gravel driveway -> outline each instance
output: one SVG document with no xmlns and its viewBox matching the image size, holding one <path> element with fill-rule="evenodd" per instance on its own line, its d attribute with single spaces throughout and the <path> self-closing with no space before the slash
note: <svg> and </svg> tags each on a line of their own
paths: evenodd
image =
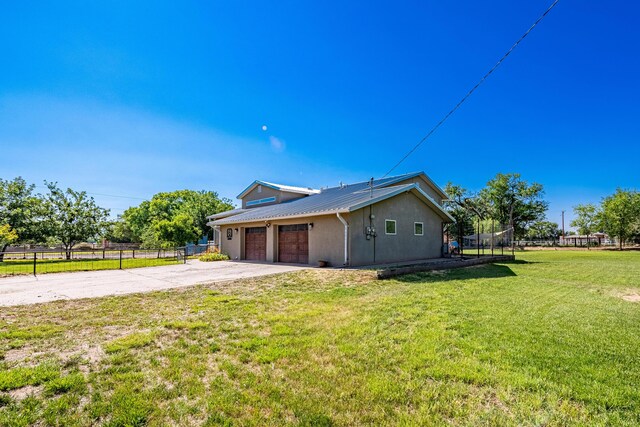
<svg viewBox="0 0 640 427">
<path fill-rule="evenodd" d="M 192 260 L 185 264 L 129 269 L 47 274 L 36 276 L 17 276 L 0 279 L 0 306 L 8 306 L 38 303 L 64 299 L 76 299 L 145 292 L 190 286 L 197 284 L 255 277 L 272 274 L 302 270 L 310 267 L 278 264 L 265 264 L 244 262 L 224 261 L 204 263 L 197 260 Z"/>
</svg>

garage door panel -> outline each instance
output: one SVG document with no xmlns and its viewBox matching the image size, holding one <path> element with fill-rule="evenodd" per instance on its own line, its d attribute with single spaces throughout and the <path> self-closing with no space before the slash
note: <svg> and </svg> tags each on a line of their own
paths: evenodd
<svg viewBox="0 0 640 427">
<path fill-rule="evenodd" d="M 245 229 L 245 259 L 247 260 L 266 261 L 266 227 L 251 227 Z"/>
<path fill-rule="evenodd" d="M 292 263 L 308 264 L 308 228 L 307 224 L 297 224 L 293 225 L 279 226 L 278 239 L 278 258 L 279 262 Z"/>
</svg>

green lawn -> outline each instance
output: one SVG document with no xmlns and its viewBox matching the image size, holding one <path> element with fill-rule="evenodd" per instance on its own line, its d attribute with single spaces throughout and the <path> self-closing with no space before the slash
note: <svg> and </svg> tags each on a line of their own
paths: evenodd
<svg viewBox="0 0 640 427">
<path fill-rule="evenodd" d="M 70 260 L 60 259 L 37 259 L 36 264 L 36 274 L 41 274 L 65 272 L 80 271 L 109 270 L 120 269 L 120 259 L 97 259 L 74 259 Z M 20 275 L 33 274 L 33 259 L 7 260 L 0 263 L 0 277 L 12 275 Z M 122 269 L 174 264 L 178 262 L 175 258 L 123 258 L 122 263 Z"/>
<path fill-rule="evenodd" d="M 488 425 L 630 425 L 640 425 L 640 303 L 622 300 L 622 296 L 640 293 L 640 252 L 541 251 L 518 254 L 518 262 L 401 277 L 397 280 L 375 281 L 372 272 L 317 270 L 165 292 L 0 309 L 0 425 L 106 425 L 110 426 L 175 425 Z"/>
</svg>

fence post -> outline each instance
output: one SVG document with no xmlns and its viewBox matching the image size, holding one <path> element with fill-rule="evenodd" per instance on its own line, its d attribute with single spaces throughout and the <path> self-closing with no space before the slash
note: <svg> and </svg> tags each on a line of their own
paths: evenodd
<svg viewBox="0 0 640 427">
<path fill-rule="evenodd" d="M 122 255 L 123 251 L 121 249 L 119 252 L 119 269 L 122 269 Z"/>
<path fill-rule="evenodd" d="M 37 258 L 37 254 L 38 253 L 34 252 L 33 265 L 33 275 L 36 276 L 36 270 Z"/>
<path fill-rule="evenodd" d="M 132 249 L 132 258 L 135 259 L 135 249 Z"/>
</svg>

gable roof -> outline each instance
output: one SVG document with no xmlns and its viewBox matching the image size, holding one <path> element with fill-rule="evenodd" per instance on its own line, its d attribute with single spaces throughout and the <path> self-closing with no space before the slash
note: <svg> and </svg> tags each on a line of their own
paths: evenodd
<svg viewBox="0 0 640 427">
<path fill-rule="evenodd" d="M 232 216 L 212 221 L 207 225 L 220 225 L 249 222 L 273 220 L 295 217 L 304 217 L 340 213 L 348 213 L 379 202 L 406 192 L 411 192 L 420 198 L 423 202 L 429 206 L 445 221 L 453 221 L 452 217 L 431 197 L 427 194 L 415 183 L 380 187 L 374 180 L 374 185 L 371 189 L 367 182 L 326 189 L 318 194 L 274 205 L 251 209 Z"/>
<path fill-rule="evenodd" d="M 258 186 L 260 185 L 277 190 L 282 191 L 293 193 L 309 195 L 316 194 L 320 192 L 320 190 L 309 188 L 291 186 L 273 183 L 268 182 L 259 180 L 255 180 L 255 181 L 242 191 L 236 198 L 241 199 Z"/>
<path fill-rule="evenodd" d="M 417 177 L 421 177 L 430 184 L 431 187 L 444 199 L 448 199 L 449 197 L 442 188 L 437 185 L 428 175 L 421 171 L 422 172 L 416 172 L 395 176 L 390 177 L 374 181 L 374 186 L 388 186 L 398 182 Z"/>
</svg>

